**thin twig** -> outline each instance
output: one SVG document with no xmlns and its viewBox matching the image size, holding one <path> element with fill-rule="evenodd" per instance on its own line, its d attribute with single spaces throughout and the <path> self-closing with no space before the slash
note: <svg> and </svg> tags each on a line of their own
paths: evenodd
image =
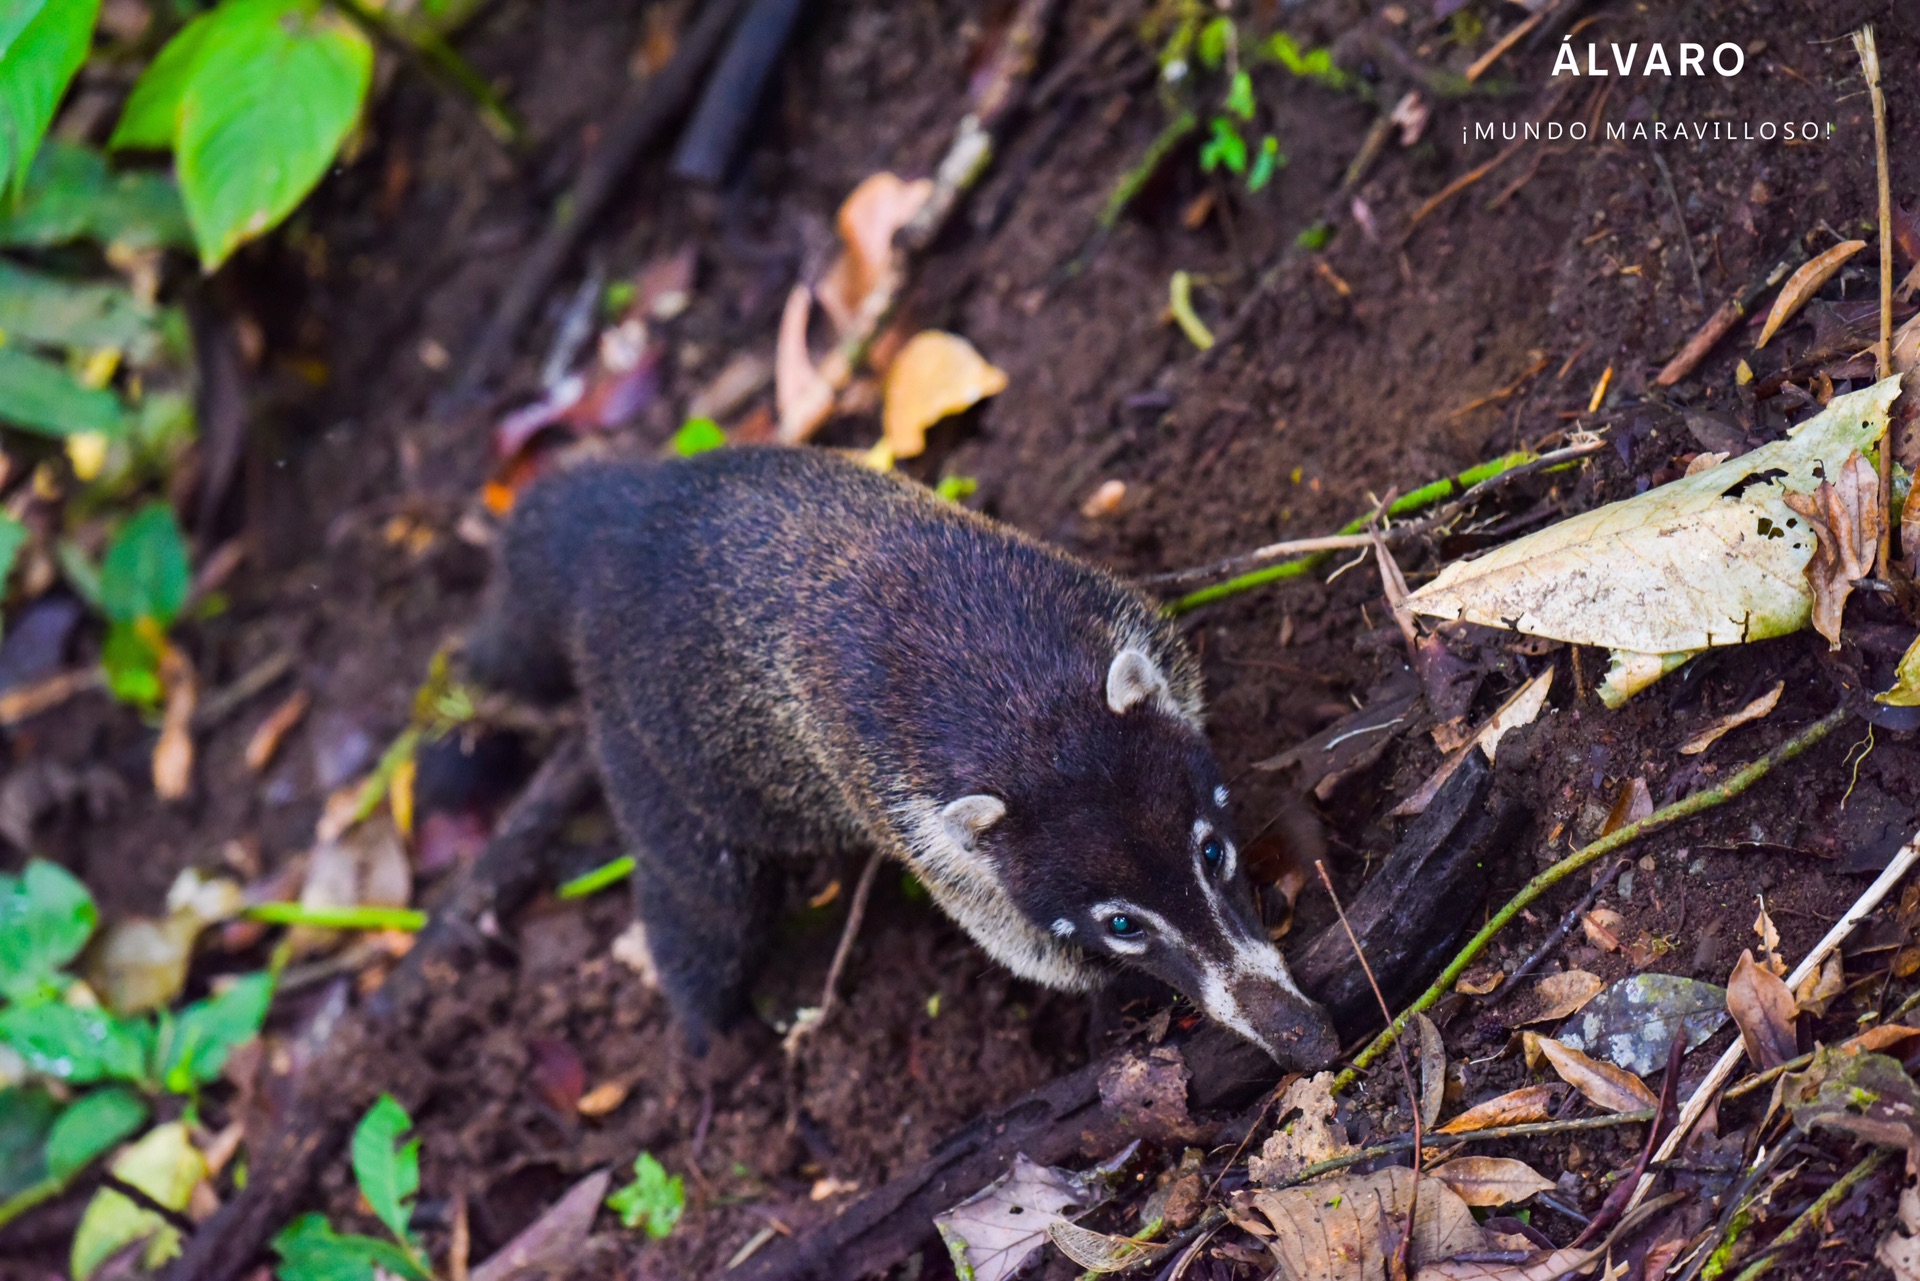
<svg viewBox="0 0 1920 1281">
<path fill-rule="evenodd" d="M 1489 1009 L 1511 995 L 1517 988 L 1570 933 L 1574 925 L 1579 923 L 1609 883 L 1629 865 L 1629 860 L 1622 858 L 1616 862 L 1612 870 L 1596 878 L 1583 898 L 1566 913 L 1541 945 L 1494 990 L 1478 998 L 1482 1007 Z"/>
<path fill-rule="evenodd" d="M 825 1023 L 835 1004 L 839 981 L 861 926 L 874 882 L 885 856 L 877 850 L 870 855 L 858 881 L 850 902 L 848 914 L 825 980 L 819 1005 L 813 1017 L 796 1021 L 783 1042 L 783 1048 L 790 1059 L 796 1054 L 802 1040 Z"/>
<path fill-rule="evenodd" d="M 1890 184 L 1885 101 L 1881 80 L 1881 70 L 1873 26 L 1869 24 L 1855 33 L 1853 38 L 1870 95 L 1875 130 L 1878 196 L 1877 210 L 1880 258 L 1880 294 L 1879 337 L 1875 347 L 1877 378 L 1884 379 L 1892 374 L 1891 355 L 1893 271 Z M 1892 512 L 1892 464 L 1895 442 L 1886 440 L 1879 451 L 1879 470 L 1881 511 Z M 1882 579 L 1888 578 L 1892 544 L 1892 520 L 1881 520 L 1875 573 Z"/>
<path fill-rule="evenodd" d="M 1567 856 L 1536 876 L 1493 915 L 1448 964 L 1431 986 L 1354 1058 L 1353 1064 L 1337 1077 L 1332 1088 L 1335 1094 L 1345 1089 L 1389 1047 L 1396 1043 L 1413 1015 L 1427 1009 L 1444 996 L 1502 928 L 1530 904 L 1569 875 L 1645 836 L 1718 806 L 1742 794 L 1777 767 L 1797 757 L 1822 740 L 1851 716 L 1843 705 L 1715 786 L 1663 807 L 1643 819 L 1621 827 Z"/>
<path fill-rule="evenodd" d="M 1734 1281 L 1756 1281 L 1775 1266 L 1781 1254 L 1809 1230 L 1820 1225 L 1830 1210 L 1852 1191 L 1853 1187 L 1876 1171 L 1888 1157 L 1890 1149 L 1876 1148 L 1839 1179 L 1822 1192 L 1772 1243 L 1765 1254 L 1739 1273 Z"/>
</svg>

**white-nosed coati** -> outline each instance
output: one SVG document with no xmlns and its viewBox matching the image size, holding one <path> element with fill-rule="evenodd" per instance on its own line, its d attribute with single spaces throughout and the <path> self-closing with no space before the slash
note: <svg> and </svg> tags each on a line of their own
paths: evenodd
<svg viewBox="0 0 1920 1281">
<path fill-rule="evenodd" d="M 662 464 L 586 464 L 540 481 L 523 496 L 509 528 L 488 614 L 467 647 L 476 676 L 541 696 L 580 691 L 608 799 L 634 856 L 636 905 L 662 986 L 695 1040 L 737 1018 L 769 928 L 769 878 L 780 859 L 855 846 L 882 849 L 901 860 L 984 949 L 1018 975 L 1061 990 L 1090 990 L 1121 964 L 1149 972 L 1289 1066 L 1319 1066 L 1338 1051 L 1324 1011 L 1300 993 L 1260 925 L 1229 829 L 1227 794 L 1202 729 L 1199 671 L 1181 639 L 1148 600 L 1101 571 L 901 480 L 810 449 L 746 448 Z"/>
</svg>

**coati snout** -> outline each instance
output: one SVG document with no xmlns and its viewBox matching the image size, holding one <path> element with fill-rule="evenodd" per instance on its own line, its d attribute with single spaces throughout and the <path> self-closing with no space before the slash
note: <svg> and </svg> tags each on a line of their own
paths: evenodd
<svg viewBox="0 0 1920 1281">
<path fill-rule="evenodd" d="M 994 958 L 1019 975 L 1059 989 L 1090 990 L 1120 965 L 1151 973 L 1288 1066 L 1320 1066 L 1338 1051 L 1326 1014 L 1298 991 L 1260 925 L 1227 819 L 1227 796 L 1203 732 L 1198 671 L 1181 638 L 1145 598 L 1097 569 L 903 481 L 812 450 L 731 449 L 671 464 L 588 464 L 540 481 L 523 497 L 508 529 L 488 613 L 467 647 L 476 676 L 536 694 L 578 689 L 609 801 L 637 863 L 634 898 L 663 989 L 695 1038 L 737 1018 L 769 932 L 770 880 L 782 861 L 875 846 L 905 862 L 944 909 Z"/>
</svg>

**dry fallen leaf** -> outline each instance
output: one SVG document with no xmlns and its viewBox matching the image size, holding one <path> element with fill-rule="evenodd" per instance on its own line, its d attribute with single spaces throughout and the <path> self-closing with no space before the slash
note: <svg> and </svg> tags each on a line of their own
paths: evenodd
<svg viewBox="0 0 1920 1281">
<path fill-rule="evenodd" d="M 1840 628 L 1844 607 L 1856 581 L 1871 576 L 1883 517 L 1877 471 L 1861 452 L 1854 450 L 1840 470 L 1838 482 L 1823 480 L 1811 494 L 1788 492 L 1783 495 L 1785 503 L 1811 524 L 1818 546 L 1803 572 L 1813 594 L 1812 623 L 1836 651 L 1840 646 Z"/>
<path fill-rule="evenodd" d="M 254 730 L 244 749 L 244 761 L 249 771 L 259 773 L 271 762 L 285 736 L 304 718 L 311 705 L 311 694 L 304 688 L 295 691 L 271 711 Z"/>
<path fill-rule="evenodd" d="M 512 1281 L 516 1278 L 543 1274 L 551 1270 L 564 1271 L 578 1261 L 610 1182 L 611 1174 L 604 1170 L 587 1176 L 470 1274 L 470 1281 Z"/>
<path fill-rule="evenodd" d="M 1096 1199 L 1085 1184 L 1066 1171 L 1040 1165 L 1017 1153 L 1012 1171 L 933 1220 L 958 1269 L 980 1281 L 1001 1281 L 1014 1275 L 1046 1243 L 1048 1226 L 1082 1212 Z"/>
<path fill-rule="evenodd" d="M 1765 347 L 1778 330 L 1801 309 L 1850 258 L 1866 247 L 1866 241 L 1850 240 L 1832 247 L 1801 266 L 1781 288 L 1755 346 L 1756 350 Z"/>
<path fill-rule="evenodd" d="M 1565 1088 L 1548 1083 L 1523 1087 L 1476 1105 L 1439 1127 L 1436 1132 L 1446 1134 L 1463 1133 L 1511 1125 L 1535 1123 L 1549 1119 L 1551 1106 Z"/>
<path fill-rule="evenodd" d="M 1603 837 L 1609 835 L 1623 827 L 1639 822 L 1652 814 L 1653 808 L 1650 792 L 1643 776 L 1636 775 L 1624 784 L 1598 834 Z"/>
<path fill-rule="evenodd" d="M 784 445 L 805 442 L 832 414 L 836 390 L 815 366 L 807 345 L 807 330 L 811 309 L 811 293 L 804 284 L 795 286 L 784 307 L 777 337 L 774 373 L 778 426 L 777 438 Z"/>
<path fill-rule="evenodd" d="M 1794 999 L 1800 1009 L 1817 1017 L 1824 1016 L 1832 999 L 1845 991 L 1845 981 L 1841 949 L 1835 949 L 1817 971 L 1806 978 L 1794 991 Z M 1899 1028 L 1903 1032 L 1920 1034 L 1914 1029 Z"/>
<path fill-rule="evenodd" d="M 577 1102 L 576 1109 L 581 1115 L 593 1118 L 604 1117 L 620 1107 L 630 1093 L 630 1086 L 626 1081 L 614 1080 L 600 1084 L 586 1091 Z"/>
<path fill-rule="evenodd" d="M 1413 1231 L 1406 1258 L 1412 1267 L 1487 1247 L 1489 1237 L 1474 1220 L 1471 1209 L 1448 1184 L 1403 1167 L 1390 1167 L 1367 1175 L 1332 1179 L 1297 1188 L 1243 1193 L 1234 1201 L 1233 1218 L 1241 1224 L 1254 1223 L 1265 1229 L 1260 1238 L 1272 1253 L 1280 1281 L 1370 1281 L 1384 1276 L 1412 1208 Z"/>
<path fill-rule="evenodd" d="M 927 178 L 908 182 L 889 172 L 879 172 L 862 181 L 843 201 L 836 219 L 844 250 L 821 280 L 815 293 L 840 334 L 848 333 L 865 302 L 893 265 L 893 237 L 917 215 L 933 192 L 933 182 Z"/>
<path fill-rule="evenodd" d="M 1003 390 L 1008 385 L 1005 373 L 985 360 L 966 339 L 942 331 L 928 330 L 915 335 L 906 343 L 887 371 L 883 412 L 883 435 L 897 458 L 912 458 L 925 451 L 926 432 L 933 424 Z"/>
<path fill-rule="evenodd" d="M 1879 1244 L 1874 1257 L 1890 1270 L 1896 1281 L 1920 1281 L 1920 1189 L 1910 1183 L 1901 1192 L 1898 1204 L 1899 1226 L 1892 1228 Z"/>
<path fill-rule="evenodd" d="M 1110 515 L 1117 510 L 1127 494 L 1126 482 L 1116 479 L 1109 479 L 1098 486 L 1083 503 L 1080 510 L 1085 519 L 1097 519 Z"/>
<path fill-rule="evenodd" d="M 1779 951 L 1781 939 L 1778 929 L 1766 907 L 1764 897 L 1760 897 L 1758 912 L 1752 927 L 1757 937 L 1766 967 L 1777 976 L 1784 976 L 1787 972 L 1787 967 Z"/>
<path fill-rule="evenodd" d="M 1555 1185 L 1525 1163 L 1515 1159 L 1488 1156 L 1470 1155 L 1450 1160 L 1428 1170 L 1428 1174 L 1446 1183 L 1472 1208 L 1485 1208 L 1515 1204 L 1541 1192 L 1552 1191 Z"/>
<path fill-rule="evenodd" d="M 192 664 L 183 651 L 169 643 L 159 661 L 159 673 L 165 692 L 162 728 L 152 756 L 152 779 L 156 793 L 162 800 L 175 800 L 185 796 L 191 787 L 194 753 L 191 724 L 197 701 L 197 682 Z"/>
<path fill-rule="evenodd" d="M 1344 1125 L 1335 1120 L 1336 1104 L 1330 1092 L 1333 1074 L 1325 1071 L 1310 1078 L 1300 1078 L 1286 1087 L 1275 1108 L 1276 1128 L 1249 1162 L 1249 1175 L 1256 1184 L 1273 1184 L 1293 1177 L 1307 1166 L 1351 1152 Z"/>
<path fill-rule="evenodd" d="M 1920 706 L 1920 638 L 1917 638 L 1903 656 L 1897 667 L 1893 687 L 1876 695 L 1876 701 L 1888 706 L 1905 707 Z M 1910 545 L 1920 544 L 1920 529 L 1917 529 Z M 1916 485 L 1914 493 L 1920 493 L 1920 485 Z M 1910 498 L 1909 508 L 1914 506 Z"/>
<path fill-rule="evenodd" d="M 1797 1055 L 1795 1020 L 1797 1009 L 1792 993 L 1782 979 L 1754 961 L 1752 950 L 1744 950 L 1727 985 L 1727 1007 L 1739 1028 L 1748 1058 L 1760 1071 L 1776 1067 Z"/>
<path fill-rule="evenodd" d="M 1620 1113 L 1657 1107 L 1658 1098 L 1638 1077 L 1622 1068 L 1592 1058 L 1551 1037 L 1538 1037 L 1537 1048 L 1560 1077 L 1571 1085 L 1596 1106 L 1606 1111 Z"/>
<path fill-rule="evenodd" d="M 1415 1013 L 1414 1023 L 1418 1033 L 1421 1086 L 1419 1109 L 1422 1127 L 1429 1128 L 1436 1124 L 1444 1101 L 1447 1061 L 1443 1038 L 1434 1022 L 1425 1013 Z"/>
<path fill-rule="evenodd" d="M 1499 741 L 1508 732 L 1532 723 L 1539 715 L 1551 690 L 1555 668 L 1549 666 L 1512 695 L 1480 726 L 1471 734 L 1465 744 L 1450 754 L 1430 776 L 1391 812 L 1391 817 L 1406 817 L 1421 814 L 1477 745 L 1491 763 L 1495 760 Z"/>
<path fill-rule="evenodd" d="M 1454 986 L 1455 991 L 1465 995 L 1474 996 L 1484 995 L 1496 989 L 1505 979 L 1504 970 L 1498 966 L 1482 966 L 1469 970 L 1458 979 Z"/>
<path fill-rule="evenodd" d="M 1510 1027 L 1560 1020 L 1576 1012 L 1606 988 L 1605 980 L 1591 973 L 1579 969 L 1544 977 L 1519 993 L 1506 1003 L 1502 1013 L 1502 1023 Z"/>
<path fill-rule="evenodd" d="M 1607 952 L 1618 952 L 1624 946 L 1619 936 L 1626 924 L 1624 917 L 1614 909 L 1598 908 L 1584 914 L 1582 918 L 1583 931 L 1589 942 Z"/>
<path fill-rule="evenodd" d="M 362 906 L 403 907 L 411 901 L 412 869 L 397 829 L 389 817 L 377 813 L 335 840 L 323 840 L 311 851 L 299 902 L 308 908 L 348 908 Z M 339 931 L 302 925 L 289 930 L 288 944 L 297 955 L 323 949 L 340 940 Z"/>
<path fill-rule="evenodd" d="M 1742 708 L 1722 718 L 1683 745 L 1679 750 L 1681 755 L 1697 755 L 1703 753 L 1722 737 L 1733 729 L 1765 717 L 1777 706 L 1784 688 L 1784 681 L 1775 681 L 1769 690 Z"/>
</svg>

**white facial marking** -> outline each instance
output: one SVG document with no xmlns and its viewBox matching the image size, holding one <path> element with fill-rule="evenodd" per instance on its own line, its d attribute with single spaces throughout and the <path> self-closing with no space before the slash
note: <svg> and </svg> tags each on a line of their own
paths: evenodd
<svg viewBox="0 0 1920 1281">
<path fill-rule="evenodd" d="M 1066 918 L 1061 918 L 1052 923 L 1051 930 L 1054 935 L 1061 938 L 1071 937 L 1075 932 L 1076 927 L 1072 921 Z"/>
<path fill-rule="evenodd" d="M 1250 1041 L 1263 1046 L 1267 1044 L 1257 1033 L 1227 983 L 1225 971 L 1214 962 L 1208 961 L 1200 968 L 1200 1004 L 1211 1018 L 1237 1032 Z"/>
<path fill-rule="evenodd" d="M 1204 818 L 1196 820 L 1193 829 L 1193 839 L 1197 848 L 1202 844 L 1212 832 L 1212 825 Z"/>
<path fill-rule="evenodd" d="M 1213 795 L 1214 802 L 1219 808 L 1224 808 L 1228 805 L 1229 796 L 1228 789 L 1223 785 L 1218 785 L 1214 790 Z"/>
</svg>

